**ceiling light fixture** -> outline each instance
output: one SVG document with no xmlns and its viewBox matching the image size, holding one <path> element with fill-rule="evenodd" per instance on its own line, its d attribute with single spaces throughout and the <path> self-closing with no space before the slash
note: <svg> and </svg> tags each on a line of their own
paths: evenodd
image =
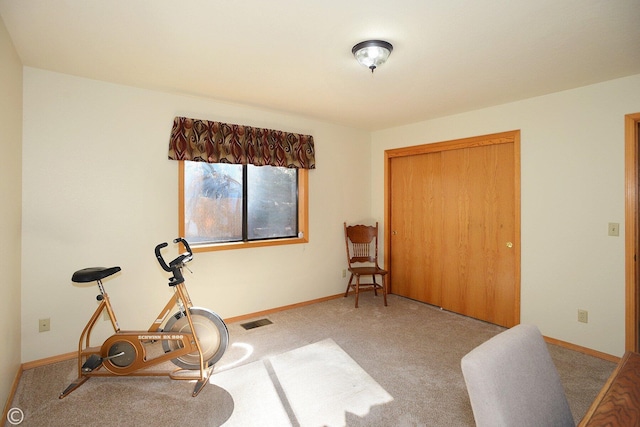
<svg viewBox="0 0 640 427">
<path fill-rule="evenodd" d="M 369 41 L 364 41 L 357 44 L 352 48 L 352 52 L 359 63 L 369 68 L 372 73 L 379 66 L 385 63 L 393 49 L 393 46 L 388 42 L 380 40 L 367 40 Z"/>
</svg>

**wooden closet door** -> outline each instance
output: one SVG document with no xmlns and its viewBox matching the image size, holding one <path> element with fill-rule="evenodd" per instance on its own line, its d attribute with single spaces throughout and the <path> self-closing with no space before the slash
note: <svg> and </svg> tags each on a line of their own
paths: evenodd
<svg viewBox="0 0 640 427">
<path fill-rule="evenodd" d="M 516 180 L 514 143 L 497 143 L 390 158 L 390 254 L 391 288 L 393 293 L 439 306 L 445 309 L 504 326 L 513 326 L 519 322 L 519 283 L 515 245 L 519 243 L 516 234 Z"/>
<path fill-rule="evenodd" d="M 439 252 L 442 240 L 443 208 L 442 158 L 440 153 L 432 153 L 392 159 L 391 191 L 392 197 L 391 205 L 392 231 L 391 261 L 393 280 L 391 288 L 393 293 L 442 307 L 442 257 Z"/>
</svg>

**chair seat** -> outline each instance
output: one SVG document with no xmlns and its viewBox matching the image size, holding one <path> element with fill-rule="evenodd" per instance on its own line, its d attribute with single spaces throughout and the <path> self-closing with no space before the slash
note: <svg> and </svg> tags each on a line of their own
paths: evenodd
<svg viewBox="0 0 640 427">
<path fill-rule="evenodd" d="M 380 275 L 387 274 L 387 271 L 383 269 L 373 266 L 371 267 L 353 267 L 349 268 L 349 272 L 350 272 L 355 275 Z"/>
</svg>

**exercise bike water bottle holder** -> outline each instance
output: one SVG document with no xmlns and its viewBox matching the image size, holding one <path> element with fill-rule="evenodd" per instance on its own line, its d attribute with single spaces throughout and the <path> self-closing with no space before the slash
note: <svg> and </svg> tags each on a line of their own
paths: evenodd
<svg viewBox="0 0 640 427">
<path fill-rule="evenodd" d="M 163 270 L 170 272 L 169 285 L 175 292 L 147 330 L 137 331 L 121 331 L 116 316 L 103 285 L 102 280 L 121 271 L 120 267 L 93 267 L 76 271 L 71 278 L 73 282 L 84 283 L 96 281 L 100 292 L 97 297 L 99 304 L 80 336 L 78 347 L 78 378 L 67 387 L 58 397 L 63 398 L 92 377 L 109 376 L 168 376 L 173 379 L 196 380 L 192 396 L 196 396 L 206 384 L 215 364 L 225 352 L 228 344 L 228 330 L 223 320 L 211 310 L 193 306 L 181 271 L 194 257 L 187 241 L 178 237 L 173 242 L 183 245 L 188 250 L 167 264 L 160 251 L 169 244 L 163 242 L 155 247 L 156 258 Z M 99 346 L 91 346 L 91 332 L 104 311 L 114 328 L 114 333 Z M 171 361 L 178 369 L 157 371 L 149 369 Z M 179 309 L 175 314 L 169 315 L 176 305 Z"/>
</svg>

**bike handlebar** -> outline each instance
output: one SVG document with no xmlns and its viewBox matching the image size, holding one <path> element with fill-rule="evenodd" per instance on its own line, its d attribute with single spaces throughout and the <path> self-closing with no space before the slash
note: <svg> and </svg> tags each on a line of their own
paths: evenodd
<svg viewBox="0 0 640 427">
<path fill-rule="evenodd" d="M 173 240 L 174 243 L 181 243 L 186 247 L 187 252 L 181 254 L 176 258 L 167 264 L 163 257 L 160 250 L 168 246 L 166 242 L 159 244 L 155 247 L 155 254 L 156 258 L 160 265 L 165 271 L 170 272 L 176 268 L 180 268 L 184 264 L 192 260 L 193 253 L 187 241 L 183 237 L 179 237 Z"/>
<path fill-rule="evenodd" d="M 180 237 L 177 238 L 173 240 L 175 241 L 172 242 L 176 243 L 181 242 L 185 247 L 190 256 L 191 255 L 193 254 L 190 247 L 188 243 L 184 238 Z"/>
</svg>

